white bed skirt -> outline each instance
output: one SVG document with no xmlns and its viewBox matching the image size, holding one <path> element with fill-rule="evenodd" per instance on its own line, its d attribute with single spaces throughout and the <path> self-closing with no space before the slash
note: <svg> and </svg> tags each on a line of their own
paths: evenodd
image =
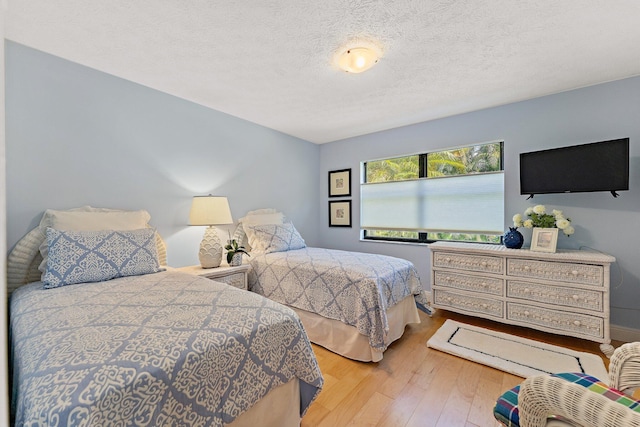
<svg viewBox="0 0 640 427">
<path fill-rule="evenodd" d="M 279 386 L 272 390 L 262 399 L 247 411 L 239 416 L 230 424 L 227 425 L 230 427 L 253 427 L 257 426 L 266 427 L 295 427 L 300 426 L 300 405 L 299 380 L 296 377 L 287 383 Z"/>
<path fill-rule="evenodd" d="M 367 336 L 360 334 L 355 327 L 345 324 L 340 321 L 326 318 L 311 312 L 291 307 L 297 313 L 301 320 L 311 342 L 350 359 L 366 362 L 379 362 L 383 357 L 383 353 L 371 347 Z M 410 295 L 394 306 L 387 310 L 387 316 L 389 327 L 386 342 L 388 344 L 402 337 L 406 325 L 412 323 L 420 323 L 419 317 L 414 297 Z"/>
</svg>

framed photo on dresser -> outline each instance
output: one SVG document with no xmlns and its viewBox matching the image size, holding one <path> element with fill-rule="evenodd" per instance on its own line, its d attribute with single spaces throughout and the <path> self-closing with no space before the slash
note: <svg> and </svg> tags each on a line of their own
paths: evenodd
<svg viewBox="0 0 640 427">
<path fill-rule="evenodd" d="M 555 253 L 557 244 L 558 234 L 558 228 L 540 228 L 534 227 L 532 231 L 531 251 Z"/>
</svg>

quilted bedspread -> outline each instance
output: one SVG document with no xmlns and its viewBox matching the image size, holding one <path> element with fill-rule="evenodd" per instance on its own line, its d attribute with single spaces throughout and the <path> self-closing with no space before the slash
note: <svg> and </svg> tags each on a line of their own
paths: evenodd
<svg viewBox="0 0 640 427">
<path fill-rule="evenodd" d="M 296 377 L 300 380 L 301 416 L 320 391 L 323 380 L 310 344 L 297 316 L 288 308 L 257 295 L 200 277 L 174 272 L 161 273 L 115 279 L 105 282 L 72 285 L 54 289 L 43 289 L 40 282 L 21 287 L 13 293 L 11 300 L 11 329 L 14 384 L 13 406 L 16 425 L 81 426 L 129 425 L 134 426 L 218 426 L 231 422 L 274 388 Z"/>
<path fill-rule="evenodd" d="M 324 317 L 340 321 L 357 328 L 360 333 L 368 337 L 371 347 L 381 351 L 386 350 L 385 335 L 388 330 L 386 310 L 408 296 L 413 295 L 417 303 L 427 306 L 426 295 L 422 289 L 417 271 L 413 264 L 407 260 L 381 255 L 307 247 L 302 249 L 264 254 L 252 254 L 250 260 L 252 268 L 249 273 L 249 286 L 251 290 L 283 304 L 318 314 Z"/>
</svg>

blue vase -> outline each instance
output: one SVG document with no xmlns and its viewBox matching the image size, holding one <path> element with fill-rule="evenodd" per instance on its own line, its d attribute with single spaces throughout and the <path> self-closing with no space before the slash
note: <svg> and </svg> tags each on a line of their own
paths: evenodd
<svg viewBox="0 0 640 427">
<path fill-rule="evenodd" d="M 509 227 L 509 231 L 504 234 L 503 239 L 503 243 L 505 247 L 512 249 L 520 249 L 524 242 L 524 238 L 522 234 L 517 230 L 517 227 Z"/>
</svg>

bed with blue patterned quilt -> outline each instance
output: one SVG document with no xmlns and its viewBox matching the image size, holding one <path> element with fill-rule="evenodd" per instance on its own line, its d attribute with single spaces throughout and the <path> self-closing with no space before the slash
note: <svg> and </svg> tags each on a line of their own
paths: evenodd
<svg viewBox="0 0 640 427">
<path fill-rule="evenodd" d="M 352 328 L 366 338 L 373 356 L 350 356 L 351 349 L 337 350 L 345 339 L 333 339 L 327 336 L 333 331 L 314 334 L 311 326 L 302 319 L 311 341 L 351 358 L 366 361 L 379 361 L 390 342 L 401 336 L 407 323 L 419 323 L 416 305 L 426 308 L 428 304 L 415 266 L 407 260 L 389 256 L 303 246 L 299 249 L 273 252 L 252 252 L 249 261 L 252 267 L 249 273 L 249 286 L 251 290 L 295 309 L 299 315 L 306 313 L 333 321 L 335 326 L 339 322 Z M 389 318 L 389 313 L 402 304 L 403 312 L 394 326 Z M 395 329 L 395 335 L 390 333 L 390 329 Z"/>
<path fill-rule="evenodd" d="M 297 316 L 292 310 L 260 296 L 200 277 L 176 272 L 165 271 L 92 283 L 80 283 L 46 290 L 41 282 L 24 285 L 13 292 L 10 303 L 13 371 L 13 413 L 16 425 L 41 425 L 222 426 L 232 422 L 276 388 L 293 380 L 299 380 L 299 415 L 303 415 L 322 387 L 323 380 L 310 344 Z"/>
</svg>

